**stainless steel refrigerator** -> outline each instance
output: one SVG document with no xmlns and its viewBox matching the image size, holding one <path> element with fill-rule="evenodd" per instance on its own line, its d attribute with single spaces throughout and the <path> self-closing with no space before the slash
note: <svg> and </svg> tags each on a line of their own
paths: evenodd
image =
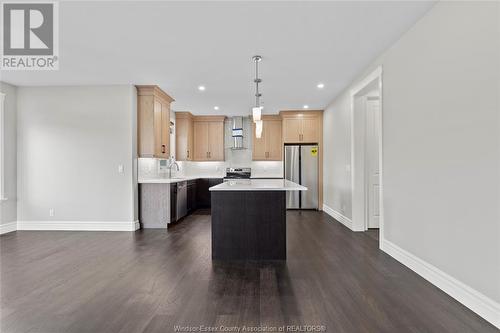
<svg viewBox="0 0 500 333">
<path fill-rule="evenodd" d="M 307 187 L 308 191 L 287 191 L 287 209 L 318 209 L 318 145 L 285 145 L 285 163 L 284 167 L 285 179 L 287 179 Z"/>
</svg>

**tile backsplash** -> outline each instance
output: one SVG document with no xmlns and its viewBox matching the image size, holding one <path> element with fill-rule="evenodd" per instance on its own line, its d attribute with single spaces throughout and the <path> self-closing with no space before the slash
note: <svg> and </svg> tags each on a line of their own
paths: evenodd
<svg viewBox="0 0 500 333">
<path fill-rule="evenodd" d="M 178 161 L 180 168 L 179 172 L 172 170 L 172 176 L 180 177 L 181 176 L 196 176 L 219 177 L 224 177 L 226 168 L 235 167 L 252 167 L 252 177 L 258 177 L 283 178 L 283 162 L 279 161 L 251 161 L 247 164 L 231 163 L 230 161 L 218 162 L 202 162 Z M 159 164 L 158 159 L 150 158 L 139 158 L 138 163 L 139 179 L 144 178 L 149 178 L 168 177 L 168 173 L 160 173 L 158 165 Z"/>
</svg>

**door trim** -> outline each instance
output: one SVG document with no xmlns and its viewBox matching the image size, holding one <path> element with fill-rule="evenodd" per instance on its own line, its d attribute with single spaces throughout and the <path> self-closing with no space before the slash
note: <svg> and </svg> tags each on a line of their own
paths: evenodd
<svg viewBox="0 0 500 333">
<path fill-rule="evenodd" d="M 379 248 L 384 240 L 384 217 L 383 174 L 383 84 L 382 86 L 383 70 L 381 65 L 354 86 L 350 93 L 350 99 L 351 105 L 350 109 L 351 133 L 351 172 L 352 204 L 352 227 L 353 231 L 363 231 L 367 230 L 367 222 L 366 180 L 363 180 L 363 186 L 358 186 L 359 180 L 357 175 L 360 170 L 364 176 L 365 172 L 365 161 L 356 159 L 355 153 L 361 146 L 365 155 L 365 144 L 360 142 L 363 141 L 356 137 L 355 110 L 355 99 L 360 92 L 371 83 L 377 82 L 380 96 L 380 109 L 378 122 L 379 136 L 379 172 L 380 176 L 379 197 L 379 210 L 380 214 L 379 229 Z"/>
</svg>

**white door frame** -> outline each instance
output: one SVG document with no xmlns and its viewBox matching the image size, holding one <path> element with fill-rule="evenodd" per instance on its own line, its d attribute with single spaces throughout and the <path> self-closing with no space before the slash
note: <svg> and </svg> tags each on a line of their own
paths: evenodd
<svg viewBox="0 0 500 333">
<path fill-rule="evenodd" d="M 363 147 L 363 155 L 365 147 L 363 140 L 356 138 L 355 109 L 355 99 L 357 94 L 374 81 L 378 82 L 380 97 L 380 110 L 378 122 L 379 128 L 379 161 L 380 183 L 379 201 L 380 217 L 380 232 L 379 237 L 381 245 L 383 239 L 384 211 L 383 198 L 383 133 L 383 104 L 382 81 L 382 67 L 378 67 L 357 84 L 354 87 L 350 92 L 351 106 L 351 174 L 352 198 L 352 227 L 353 231 L 363 231 L 367 230 L 367 204 L 366 199 L 367 195 L 366 182 L 362 178 L 362 186 L 360 183 L 359 175 L 364 178 L 365 170 L 365 161 L 356 157 L 357 148 Z"/>
</svg>

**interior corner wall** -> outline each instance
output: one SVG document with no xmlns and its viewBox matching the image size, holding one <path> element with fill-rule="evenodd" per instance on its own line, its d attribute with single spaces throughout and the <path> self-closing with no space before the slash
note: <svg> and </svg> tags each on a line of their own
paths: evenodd
<svg viewBox="0 0 500 333">
<path fill-rule="evenodd" d="M 323 116 L 323 138 L 324 146 L 323 169 L 324 205 L 332 209 L 350 219 L 352 219 L 352 195 L 351 166 L 351 107 L 350 94 L 347 92 L 342 94 L 330 105 L 325 110 Z"/>
<path fill-rule="evenodd" d="M 69 224 L 80 222 L 132 222 L 137 220 L 137 211 L 136 108 L 136 91 L 133 85 L 117 86 L 20 87 L 18 87 L 18 221 L 34 224 L 46 221 L 64 221 Z M 118 173 L 119 164 L 124 166 L 124 173 Z M 54 209 L 54 216 L 49 215 L 49 209 Z"/>
<path fill-rule="evenodd" d="M 4 181 L 4 189 L 7 200 L 0 203 L 0 225 L 18 221 L 17 220 L 17 184 L 16 180 L 17 164 L 17 142 L 16 138 L 17 104 L 17 88 L 14 86 L 0 81 L 0 92 L 5 93 L 4 110 Z"/>
<path fill-rule="evenodd" d="M 383 69 L 382 109 L 383 115 L 383 132 L 384 238 L 404 250 L 492 300 L 500 303 L 500 137 L 499 101 L 500 83 L 500 11 L 498 2 L 442 2 L 438 3 L 398 41 L 375 61 L 337 98 L 326 108 L 324 116 L 324 140 L 325 144 L 324 169 L 325 204 L 340 212 L 343 205 L 345 215 L 351 218 L 350 147 L 351 110 L 350 89 L 381 65 Z"/>
</svg>

